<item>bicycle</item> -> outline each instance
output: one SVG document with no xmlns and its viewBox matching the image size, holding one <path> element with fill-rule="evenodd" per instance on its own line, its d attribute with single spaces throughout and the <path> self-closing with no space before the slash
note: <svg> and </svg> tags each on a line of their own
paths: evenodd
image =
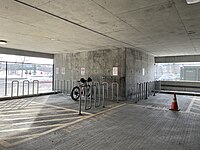
<svg viewBox="0 0 200 150">
<path fill-rule="evenodd" d="M 90 88 L 91 88 L 90 84 L 92 81 L 93 80 L 89 77 L 87 80 L 83 78 L 79 79 L 81 80 L 76 82 L 79 82 L 79 86 L 77 86 L 73 87 L 72 91 L 71 92 L 71 98 L 76 101 L 78 100 L 80 96 L 85 96 L 86 92 L 87 93 L 87 97 L 91 96 L 90 95 L 90 90 L 91 92 Z"/>
</svg>

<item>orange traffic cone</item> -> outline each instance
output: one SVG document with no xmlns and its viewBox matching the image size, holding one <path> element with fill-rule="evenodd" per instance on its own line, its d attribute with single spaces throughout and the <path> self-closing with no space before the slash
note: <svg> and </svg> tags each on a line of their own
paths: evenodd
<svg viewBox="0 0 200 150">
<path fill-rule="evenodd" d="M 171 109 L 168 110 L 178 111 L 181 109 L 178 109 L 178 105 L 176 95 L 176 93 L 174 93 L 174 96 L 173 101 L 171 105 Z"/>
</svg>

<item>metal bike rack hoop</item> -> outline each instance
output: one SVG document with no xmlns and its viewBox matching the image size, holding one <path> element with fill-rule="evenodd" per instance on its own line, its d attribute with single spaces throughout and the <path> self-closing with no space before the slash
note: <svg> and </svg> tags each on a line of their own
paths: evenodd
<svg viewBox="0 0 200 150">
<path fill-rule="evenodd" d="M 117 98 L 117 102 L 119 102 L 119 97 L 118 99 L 119 93 L 119 84 L 117 82 L 113 82 L 112 85 L 112 101 L 114 98 L 114 85 L 116 85 Z"/>
<path fill-rule="evenodd" d="M 29 96 L 29 90 L 30 84 L 29 80 L 25 80 L 23 81 L 22 92 L 23 97 L 25 94 L 24 95 L 25 89 L 25 85 L 27 82 L 27 86 L 28 90 L 27 88 L 28 93 L 27 93 Z"/>
<path fill-rule="evenodd" d="M 34 88 L 35 90 L 35 83 L 37 83 L 37 93 L 36 94 L 40 93 L 39 92 L 39 80 L 33 80 L 33 90 L 32 88 L 33 92 L 32 94 L 34 95 L 34 90 L 35 92 Z"/>
<path fill-rule="evenodd" d="M 96 93 L 97 93 L 97 90 L 98 88 L 98 102 L 97 99 L 97 94 L 95 99 L 95 107 L 100 107 L 101 103 L 101 94 L 100 83 L 96 81 L 97 82 L 94 82 L 95 87 L 96 85 Z"/>
<path fill-rule="evenodd" d="M 13 97 L 13 91 L 14 83 L 17 83 L 17 97 L 19 94 L 19 81 L 17 80 L 13 80 L 11 84 L 11 97 Z"/>
</svg>

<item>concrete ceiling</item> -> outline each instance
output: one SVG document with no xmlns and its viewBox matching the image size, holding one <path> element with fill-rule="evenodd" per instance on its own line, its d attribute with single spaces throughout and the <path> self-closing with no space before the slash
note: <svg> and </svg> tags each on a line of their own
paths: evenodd
<svg viewBox="0 0 200 150">
<path fill-rule="evenodd" d="M 145 51 L 156 56 L 190 55 L 200 54 L 200 3 L 191 5 L 187 5 L 186 0 L 0 0 L 0 39 L 4 39 L 8 41 L 8 45 L 2 45 L 5 47 L 53 54 L 58 53 L 78 52 L 83 51 L 123 47 L 132 47 L 142 51 Z"/>
</svg>

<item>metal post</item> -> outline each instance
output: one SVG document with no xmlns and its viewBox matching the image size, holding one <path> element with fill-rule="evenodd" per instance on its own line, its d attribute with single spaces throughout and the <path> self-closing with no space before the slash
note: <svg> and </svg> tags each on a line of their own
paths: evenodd
<svg viewBox="0 0 200 150">
<path fill-rule="evenodd" d="M 118 96 L 119 94 L 119 84 L 117 82 L 113 82 L 112 85 L 112 101 L 114 98 L 114 85 L 116 85 L 117 97 L 117 102 L 119 102 Z"/>
<path fill-rule="evenodd" d="M 143 83 L 141 83 L 141 99 L 143 99 Z"/>
<path fill-rule="evenodd" d="M 155 91 L 156 93 L 156 81 L 152 82 L 154 83 L 153 86 L 154 90 L 152 91 L 154 91 L 153 96 L 156 96 Z"/>
<path fill-rule="evenodd" d="M 27 93 L 29 96 L 29 84 L 30 84 L 29 80 L 24 80 L 23 83 L 22 90 L 22 94 L 24 97 L 25 89 L 25 84 L 27 81 L 28 90 L 27 88 Z"/>
<path fill-rule="evenodd" d="M 19 94 L 19 81 L 17 80 L 13 80 L 11 84 L 11 97 L 13 97 L 13 89 L 14 83 L 17 83 L 17 97 Z"/>
</svg>

